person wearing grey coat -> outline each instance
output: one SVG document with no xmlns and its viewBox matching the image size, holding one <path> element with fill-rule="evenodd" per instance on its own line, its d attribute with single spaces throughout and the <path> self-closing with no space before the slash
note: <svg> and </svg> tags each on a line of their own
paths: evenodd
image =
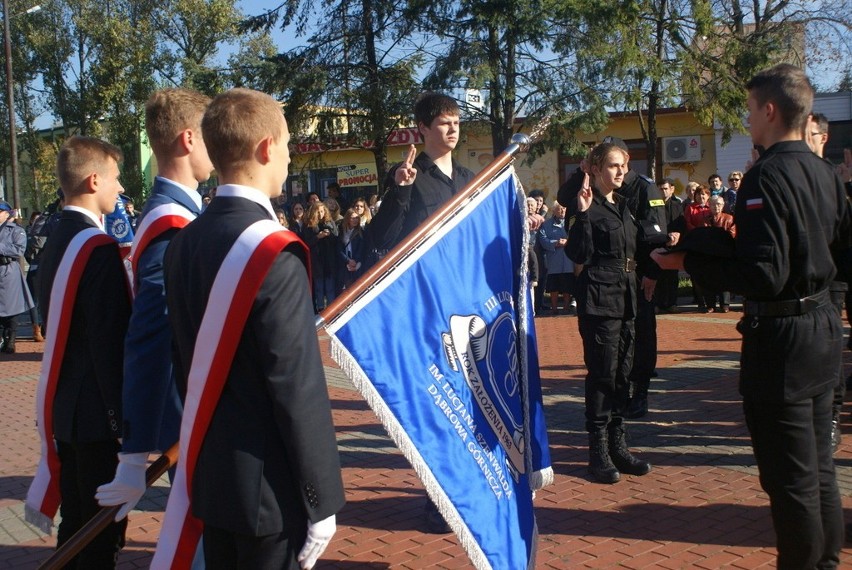
<svg viewBox="0 0 852 570">
<path fill-rule="evenodd" d="M 547 271 L 546 290 L 551 296 L 551 312 L 556 315 L 558 304 L 558 297 L 560 293 L 564 296 L 564 313 L 571 313 L 576 304 L 572 300 L 574 281 L 574 264 L 565 253 L 568 237 L 565 216 L 566 208 L 556 202 L 553 207 L 551 216 L 538 231 L 538 242 L 544 254 L 544 260 Z"/>
<path fill-rule="evenodd" d="M 25 281 L 19 260 L 26 248 L 27 239 L 25 230 L 16 224 L 11 216 L 12 212 L 11 206 L 6 201 L 0 201 L 0 350 L 5 353 L 15 353 L 15 348 L 17 321 L 18 315 L 30 310 L 34 305 L 31 295 Z"/>
</svg>

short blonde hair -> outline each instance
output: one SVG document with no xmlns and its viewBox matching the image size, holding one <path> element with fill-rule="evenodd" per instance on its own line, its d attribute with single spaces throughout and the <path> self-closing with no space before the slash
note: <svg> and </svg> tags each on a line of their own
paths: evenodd
<svg viewBox="0 0 852 570">
<path fill-rule="evenodd" d="M 151 95 L 145 105 L 146 131 L 149 142 L 155 154 L 159 155 L 168 153 L 171 146 L 180 133 L 187 129 L 200 130 L 202 117 L 211 99 L 205 95 L 189 89 L 175 88 L 170 88 L 157 91 Z"/>
<path fill-rule="evenodd" d="M 230 172 L 249 162 L 252 158 L 255 147 L 258 142 L 270 136 L 276 141 L 280 140 L 284 133 L 285 124 L 280 104 L 267 94 L 244 88 L 236 88 L 216 96 L 207 108 L 201 123 L 203 135 L 211 162 L 220 174 Z"/>
<path fill-rule="evenodd" d="M 85 179 L 93 173 L 105 174 L 104 170 L 108 164 L 110 158 L 118 164 L 123 160 L 123 153 L 118 147 L 94 137 L 75 135 L 66 140 L 63 144 L 58 154 L 56 171 L 60 186 L 65 196 L 74 196 L 81 193 L 80 188 Z"/>
</svg>

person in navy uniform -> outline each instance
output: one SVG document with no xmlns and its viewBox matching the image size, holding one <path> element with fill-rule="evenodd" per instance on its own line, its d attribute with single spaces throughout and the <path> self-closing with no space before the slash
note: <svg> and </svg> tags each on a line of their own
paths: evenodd
<svg viewBox="0 0 852 570">
<path fill-rule="evenodd" d="M 112 482 L 98 490 L 98 498 L 102 506 L 123 505 L 116 517 L 123 518 L 134 507 L 145 492 L 145 472 L 149 454 L 158 451 L 164 452 L 177 442 L 183 405 L 176 386 L 171 359 L 172 336 L 168 324 L 163 275 L 163 260 L 167 246 L 180 228 L 170 225 L 155 235 L 144 249 L 137 249 L 133 263 L 136 293 L 128 332 L 124 341 L 125 349 L 123 399 L 124 405 L 123 439 L 118 469 Z M 209 178 L 212 168 L 201 131 L 201 120 L 210 98 L 188 89 L 164 89 L 151 95 L 146 104 L 146 132 L 157 160 L 158 170 L 150 196 L 140 218 L 140 225 L 152 211 L 162 206 L 173 206 L 187 219 L 193 219 L 201 213 L 201 197 L 197 190 L 199 183 Z"/>
<path fill-rule="evenodd" d="M 623 149 L 613 143 L 601 143 L 592 150 L 587 161 L 590 173 L 586 175 L 576 199 L 576 213 L 570 221 L 566 253 L 573 262 L 582 266 L 575 288 L 579 329 L 583 343 L 584 359 L 587 369 L 585 384 L 585 426 L 589 436 L 589 473 L 599 482 L 611 484 L 619 481 L 621 474 L 644 475 L 650 471 L 651 465 L 634 457 L 627 448 L 624 416 L 628 403 L 628 376 L 632 364 L 634 345 L 634 320 L 636 313 L 636 270 L 637 227 L 626 200 L 614 191 L 622 185 L 627 169 L 628 154 Z"/>
<path fill-rule="evenodd" d="M 21 268 L 19 258 L 25 254 L 27 243 L 26 231 L 15 222 L 13 209 L 7 202 L 0 200 L 0 350 L 5 353 L 15 353 L 16 349 L 17 327 L 17 316 L 34 308 L 34 303 Z"/>
<path fill-rule="evenodd" d="M 761 486 L 769 496 L 778 552 L 777 567 L 783 569 L 837 568 L 843 539 L 843 512 L 835 475 L 831 441 L 832 399 L 841 369 L 843 330 L 840 314 L 831 299 L 829 288 L 836 273 L 832 252 L 849 246 L 852 236 L 852 210 L 842 182 L 828 162 L 815 155 L 802 138 L 813 100 L 813 88 L 802 69 L 782 63 L 755 75 L 748 83 L 748 119 L 753 143 L 765 149 L 743 178 L 736 205 L 737 236 L 734 258 L 724 259 L 698 253 L 654 251 L 653 257 L 666 269 L 685 268 L 701 286 L 744 294 L 744 316 L 737 326 L 743 337 L 740 382 L 744 413 L 760 475 Z"/>
</svg>

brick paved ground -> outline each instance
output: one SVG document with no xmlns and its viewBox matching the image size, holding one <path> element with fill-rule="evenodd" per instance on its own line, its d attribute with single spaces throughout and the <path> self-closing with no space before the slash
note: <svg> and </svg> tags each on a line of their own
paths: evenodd
<svg viewBox="0 0 852 570">
<path fill-rule="evenodd" d="M 774 568 L 774 546 L 767 501 L 759 486 L 736 391 L 738 336 L 733 327 L 739 314 L 711 315 L 687 313 L 659 317 L 659 377 L 652 382 L 651 414 L 631 424 L 632 447 L 655 465 L 649 476 L 627 477 L 612 487 L 591 482 L 586 474 L 587 449 L 582 417 L 582 359 L 575 317 L 548 317 L 537 319 L 545 401 L 557 482 L 536 496 L 540 541 L 537 564 L 538 569 L 597 568 Z M 338 517 L 339 530 L 318 568 L 357 569 L 405 568 L 469 568 L 466 557 L 453 536 L 425 535 L 420 515 L 424 493 L 412 470 L 398 453 L 366 405 L 327 357 L 327 341 L 322 339 L 349 503 Z M 22 502 L 36 465 L 38 449 L 33 417 L 35 387 L 42 346 L 23 340 L 16 355 L 2 355 L 0 371 L 0 568 L 33 568 L 49 555 L 55 541 L 22 522 Z M 159 532 L 168 486 L 161 480 L 131 515 L 127 546 L 120 556 L 120 568 L 147 567 Z M 836 455 L 839 481 L 848 520 L 852 520 L 852 435 Z M 844 566 L 852 568 L 852 548 L 844 550 Z M 844 412 L 844 429 L 852 434 L 852 422 Z"/>
</svg>

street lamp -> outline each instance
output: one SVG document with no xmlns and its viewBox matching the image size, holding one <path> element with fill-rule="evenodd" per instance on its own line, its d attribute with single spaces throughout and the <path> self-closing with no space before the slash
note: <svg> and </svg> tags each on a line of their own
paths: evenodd
<svg viewBox="0 0 852 570">
<path fill-rule="evenodd" d="M 3 6 L 5 61 L 7 85 L 7 91 L 6 96 L 9 115 L 10 146 L 13 194 L 13 205 L 19 216 L 20 214 L 20 200 L 19 189 L 18 160 L 14 103 L 12 62 L 10 28 L 10 18 L 8 8 L 8 0 L 3 0 Z M 41 6 L 37 5 L 29 9 L 24 13 L 29 14 L 40 10 Z"/>
</svg>

